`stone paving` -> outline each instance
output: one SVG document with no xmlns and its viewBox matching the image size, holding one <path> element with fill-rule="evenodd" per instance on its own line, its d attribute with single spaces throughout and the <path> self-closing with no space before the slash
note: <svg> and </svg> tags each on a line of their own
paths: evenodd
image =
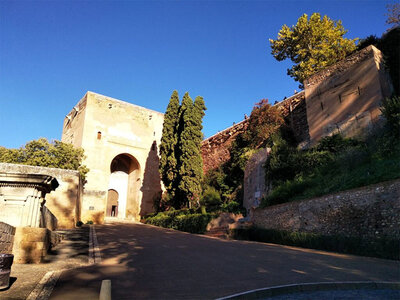
<svg viewBox="0 0 400 300">
<path fill-rule="evenodd" d="M 89 226 L 84 226 L 84 227 L 66 231 L 58 231 L 64 235 L 64 240 L 53 249 L 46 257 L 45 262 L 38 264 L 12 264 L 10 279 L 11 286 L 6 290 L 0 290 L 0 300 L 22 299 L 26 299 L 32 292 L 40 281 L 48 272 L 61 270 L 75 268 L 88 264 L 88 250 Z"/>
</svg>

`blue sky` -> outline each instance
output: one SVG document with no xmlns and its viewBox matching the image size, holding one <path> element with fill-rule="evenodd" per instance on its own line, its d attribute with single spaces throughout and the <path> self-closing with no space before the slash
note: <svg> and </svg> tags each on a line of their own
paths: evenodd
<svg viewBox="0 0 400 300">
<path fill-rule="evenodd" d="M 291 62 L 278 62 L 271 56 L 268 38 L 275 39 L 282 24 L 293 25 L 303 13 L 311 14 L 317 12 L 343 22 L 348 38 L 363 37 L 373 34 L 380 36 L 387 29 L 385 4 L 392 1 L 234 1 L 9 1 L 0 0 L 0 145 L 12 148 L 20 147 L 28 141 L 42 137 L 50 139 L 61 139 L 63 118 L 88 90 L 102 94 L 161 112 L 165 112 L 172 90 L 177 89 L 181 98 L 187 90 L 193 99 L 198 95 L 203 96 L 208 109 L 203 121 L 205 138 L 243 119 L 244 114 L 250 114 L 253 104 L 266 97 L 273 103 L 291 95 L 299 85 L 286 74 L 286 69 L 291 66 Z"/>
</svg>

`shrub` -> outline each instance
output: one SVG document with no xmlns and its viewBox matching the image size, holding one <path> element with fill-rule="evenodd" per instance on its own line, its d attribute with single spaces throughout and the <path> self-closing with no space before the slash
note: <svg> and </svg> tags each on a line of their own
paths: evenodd
<svg viewBox="0 0 400 300">
<path fill-rule="evenodd" d="M 76 227 L 80 227 L 84 224 L 83 223 L 82 221 L 78 221 L 76 224 Z"/>
<path fill-rule="evenodd" d="M 383 101 L 381 111 L 385 118 L 386 118 L 389 129 L 398 137 L 400 133 L 400 97 L 396 96 L 391 97 L 393 98 L 387 98 Z"/>
<path fill-rule="evenodd" d="M 85 223 L 91 225 L 93 224 L 93 221 L 91 220 L 89 220 Z"/>
<path fill-rule="evenodd" d="M 239 213 L 244 213 L 242 212 L 243 210 L 245 211 L 240 205 L 238 202 L 234 201 L 230 201 L 230 202 L 222 204 L 220 208 L 221 208 L 221 211 L 226 212 L 238 214 Z"/>
<path fill-rule="evenodd" d="M 172 228 L 182 231 L 193 233 L 204 233 L 206 230 L 207 225 L 211 219 L 211 215 L 209 214 L 190 214 L 188 215 L 180 215 L 176 217 L 173 221 Z"/>
<path fill-rule="evenodd" d="M 149 224 L 162 227 L 169 228 L 172 223 L 173 219 L 173 217 L 166 215 L 164 215 L 160 214 L 162 215 L 158 215 L 146 219 L 146 224 Z"/>
<path fill-rule="evenodd" d="M 221 199 L 220 195 L 216 189 L 212 187 L 208 187 L 203 193 L 203 195 L 200 201 L 200 204 L 203 205 L 212 210 L 215 210 L 221 203 Z"/>
<path fill-rule="evenodd" d="M 192 233 L 205 233 L 208 222 L 214 217 L 212 214 L 204 213 L 206 214 L 196 213 L 194 209 L 183 209 L 181 210 L 172 210 L 164 212 L 157 213 L 156 215 L 153 214 L 144 218 L 144 223 L 162 227 L 167 228 L 172 228 L 177 230 L 184 231 Z"/>
</svg>

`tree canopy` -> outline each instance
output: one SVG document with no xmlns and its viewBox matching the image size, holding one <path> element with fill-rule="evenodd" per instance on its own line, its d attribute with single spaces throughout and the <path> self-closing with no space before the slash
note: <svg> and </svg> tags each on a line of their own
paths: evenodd
<svg viewBox="0 0 400 300">
<path fill-rule="evenodd" d="M 28 142 L 25 146 L 18 149 L 9 149 L 0 146 L 0 162 L 7 163 L 23 164 L 28 165 L 55 168 L 78 170 L 84 181 L 86 173 L 90 170 L 82 164 L 84 157 L 84 150 L 80 148 L 76 148 L 71 144 L 64 143 L 60 141 L 54 140 L 53 142 L 49 142 L 46 138 L 42 138 Z"/>
<path fill-rule="evenodd" d="M 307 14 L 304 14 L 298 19 L 297 24 L 290 27 L 283 25 L 276 40 L 270 39 L 272 54 L 279 62 L 289 58 L 294 64 L 291 69 L 288 69 L 288 75 L 301 83 L 300 88 L 304 80 L 320 70 L 344 58 L 356 49 L 355 41 L 358 39 L 348 39 L 343 37 L 347 32 L 342 25 L 341 21 L 334 21 L 325 15 L 322 19 L 320 13 L 313 13 L 309 19 Z"/>
</svg>

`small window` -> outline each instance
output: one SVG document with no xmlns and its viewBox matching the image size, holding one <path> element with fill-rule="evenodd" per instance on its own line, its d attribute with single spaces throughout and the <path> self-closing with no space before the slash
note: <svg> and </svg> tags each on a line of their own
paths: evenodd
<svg viewBox="0 0 400 300">
<path fill-rule="evenodd" d="M 154 142 L 152 145 L 152 149 L 151 147 L 152 151 L 154 151 L 156 150 L 156 145 Z"/>
<path fill-rule="evenodd" d="M 321 110 L 324 110 L 324 107 L 322 102 L 320 103 L 321 105 Z"/>
<path fill-rule="evenodd" d="M 100 140 L 101 140 L 102 133 L 99 131 L 97 133 L 97 139 Z"/>
</svg>

